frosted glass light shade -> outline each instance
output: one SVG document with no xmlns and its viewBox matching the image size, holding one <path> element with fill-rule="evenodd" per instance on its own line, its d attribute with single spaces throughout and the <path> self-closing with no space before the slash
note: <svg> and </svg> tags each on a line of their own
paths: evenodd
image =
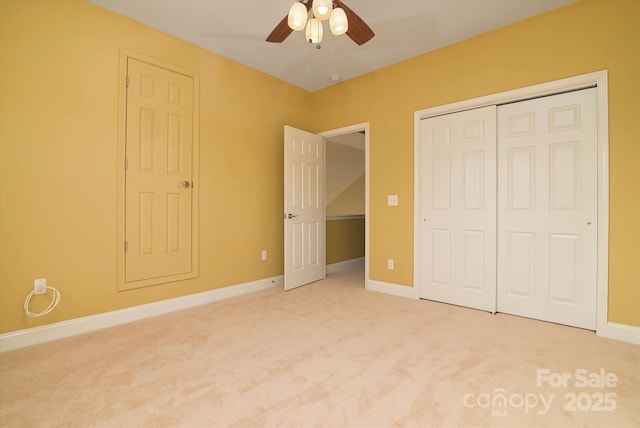
<svg viewBox="0 0 640 428">
<path fill-rule="evenodd" d="M 308 19 L 306 30 L 306 38 L 307 42 L 317 44 L 321 43 L 323 35 L 323 29 L 322 22 L 316 18 Z"/>
<path fill-rule="evenodd" d="M 322 21 L 329 19 L 332 9 L 332 0 L 313 0 L 313 13 L 315 18 Z"/>
<path fill-rule="evenodd" d="M 345 34 L 348 30 L 348 22 L 346 14 L 342 8 L 337 7 L 333 9 L 330 18 L 329 23 L 332 34 L 337 36 Z"/>
<path fill-rule="evenodd" d="M 305 5 L 301 3 L 297 2 L 291 6 L 288 16 L 288 24 L 291 29 L 295 31 L 300 31 L 304 30 L 307 22 L 307 10 Z"/>
</svg>

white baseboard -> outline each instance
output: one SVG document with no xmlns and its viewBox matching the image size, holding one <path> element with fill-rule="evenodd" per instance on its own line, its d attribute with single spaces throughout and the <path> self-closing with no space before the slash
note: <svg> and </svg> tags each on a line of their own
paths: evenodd
<svg viewBox="0 0 640 428">
<path fill-rule="evenodd" d="M 357 267 L 360 266 L 364 266 L 365 257 L 362 257 L 326 265 L 326 273 L 328 274 L 339 271 Z"/>
<path fill-rule="evenodd" d="M 283 286 L 283 276 L 274 277 L 203 292 L 128 308 L 79 318 L 28 329 L 21 330 L 0 335 L 0 352 L 8 351 L 94 331 L 176 311 L 190 308 L 241 295 L 263 290 L 276 286 Z"/>
<path fill-rule="evenodd" d="M 380 292 L 396 296 L 414 299 L 418 299 L 418 297 L 414 288 L 414 287 L 395 284 L 372 280 L 368 280 L 365 286 L 366 289 L 372 291 Z"/>
<path fill-rule="evenodd" d="M 597 335 L 605 338 L 626 342 L 633 344 L 640 345 L 640 327 L 608 322 L 605 329 L 598 329 L 596 332 Z"/>
<path fill-rule="evenodd" d="M 609 339 L 626 342 L 631 344 L 640 345 L 640 327 L 608 322 L 605 329 L 600 329 L 596 331 L 596 335 Z M 413 287 L 404 286 L 395 284 L 387 283 L 379 281 L 369 280 L 365 286 L 367 290 L 380 292 L 396 296 L 414 299 L 419 299 L 418 295 Z"/>
<path fill-rule="evenodd" d="M 0 352 L 8 351 L 94 331 L 164 314 L 266 289 L 283 284 L 283 276 L 274 277 L 208 291 L 119 310 L 74 319 L 39 327 L 21 330 L 0 335 Z M 599 336 L 611 339 L 640 345 L 640 327 L 632 326 L 609 322 L 606 329 L 597 331 Z M 419 299 L 413 287 L 371 280 L 367 280 L 365 289 L 369 290 L 412 299 Z M 327 273 L 333 272 L 354 267 L 363 263 L 365 258 L 359 258 L 332 264 L 327 266 Z"/>
</svg>

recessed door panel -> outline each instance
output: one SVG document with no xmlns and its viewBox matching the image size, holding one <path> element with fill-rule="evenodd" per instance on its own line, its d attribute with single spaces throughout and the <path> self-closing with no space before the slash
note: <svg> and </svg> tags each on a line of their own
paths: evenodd
<svg viewBox="0 0 640 428">
<path fill-rule="evenodd" d="M 304 266 L 303 259 L 305 252 L 303 246 L 305 241 L 304 238 L 304 225 L 301 223 L 296 223 L 291 226 L 291 233 L 289 241 L 292 247 L 292 256 L 289 262 L 289 266 L 292 272 L 298 271 L 302 270 Z"/>
<path fill-rule="evenodd" d="M 580 129 L 581 125 L 581 104 L 574 104 L 572 105 L 563 105 L 549 109 L 549 132 L 553 132 L 564 131 L 572 129 Z"/>
<path fill-rule="evenodd" d="M 535 264 L 535 233 L 509 232 L 507 240 L 507 257 L 506 264 L 508 283 L 508 294 L 513 297 L 534 298 Z"/>
<path fill-rule="evenodd" d="M 179 174 L 181 171 L 181 154 L 182 128 L 181 118 L 179 115 L 169 114 L 167 124 L 167 174 Z"/>
<path fill-rule="evenodd" d="M 483 209 L 484 195 L 484 156 L 483 152 L 471 152 L 462 155 L 463 169 L 463 206 L 465 210 L 478 210 Z"/>
<path fill-rule="evenodd" d="M 564 142 L 551 144 L 549 148 L 550 183 L 550 210 L 554 211 L 559 210 L 579 210 L 581 177 L 580 174 L 580 142 Z"/>
<path fill-rule="evenodd" d="M 305 182 L 303 179 L 303 175 L 304 165 L 302 162 L 291 162 L 290 164 L 291 176 L 293 180 L 290 193 L 288 196 L 290 197 L 290 207 L 300 209 L 304 207 L 303 200 L 303 189 L 302 187 Z"/>
<path fill-rule="evenodd" d="M 167 253 L 177 253 L 181 250 L 180 241 L 181 229 L 180 231 L 181 217 L 181 211 L 180 213 L 182 195 L 179 193 L 171 193 L 167 195 L 167 227 L 166 231 L 167 235 Z"/>
<path fill-rule="evenodd" d="M 311 222 L 306 225 L 307 229 L 308 243 L 308 247 L 306 252 L 307 256 L 307 265 L 311 267 L 314 266 L 318 266 L 320 259 L 319 251 L 320 251 L 318 239 L 319 237 L 319 224 L 316 222 Z"/>
<path fill-rule="evenodd" d="M 521 112 L 517 114 L 510 114 L 505 116 L 507 127 L 506 133 L 509 138 L 515 138 L 533 135 L 535 134 L 535 112 L 527 111 L 529 112 Z"/>
<path fill-rule="evenodd" d="M 478 142 L 482 143 L 484 139 L 484 120 L 480 119 L 476 120 L 473 120 L 462 123 L 461 127 L 462 129 L 461 142 L 465 143 L 469 143 Z"/>
<path fill-rule="evenodd" d="M 447 123 L 442 126 L 435 126 L 429 129 L 430 137 L 430 141 L 432 146 L 438 146 L 450 144 L 451 136 L 451 128 Z"/>
<path fill-rule="evenodd" d="M 507 196 L 508 200 L 508 205 L 510 210 L 522 210 L 533 211 L 535 208 L 535 147 L 530 146 L 528 147 L 518 147 L 512 148 L 507 151 L 507 162 L 506 166 L 508 179 L 507 183 L 508 192 Z"/>
<path fill-rule="evenodd" d="M 464 268 L 463 285 L 464 288 L 478 291 L 484 290 L 484 277 L 483 273 L 484 267 L 484 231 L 463 230 L 462 233 L 463 237 L 464 259 L 463 264 Z"/>
<path fill-rule="evenodd" d="M 578 263 L 581 258 L 580 249 L 581 245 L 580 240 L 580 236 L 575 235 L 557 234 L 551 234 L 549 237 L 549 299 L 555 303 L 579 304 L 580 280 L 580 267 Z"/>
<path fill-rule="evenodd" d="M 451 183 L 450 170 L 450 156 L 440 156 L 432 159 L 432 173 L 433 177 L 432 182 L 432 194 L 433 199 L 432 208 L 435 210 L 448 210 L 450 206 L 450 187 Z"/>
<path fill-rule="evenodd" d="M 153 110 L 145 108 L 141 108 L 139 114 L 139 139 L 138 141 L 140 154 L 139 155 L 139 172 L 154 171 L 154 148 L 156 132 L 156 112 Z"/>
<path fill-rule="evenodd" d="M 319 175 L 320 175 L 318 162 L 311 164 L 305 165 L 306 175 L 306 192 L 307 196 L 306 207 L 309 208 L 319 209 Z"/>
<path fill-rule="evenodd" d="M 144 256 L 151 256 L 154 252 L 154 248 L 153 241 L 154 235 L 153 231 L 154 227 L 154 218 L 158 217 L 154 213 L 155 202 L 154 198 L 155 194 L 147 192 L 141 192 L 139 195 L 138 219 L 137 219 L 139 235 L 139 255 Z"/>
<path fill-rule="evenodd" d="M 433 265 L 431 283 L 442 286 L 449 286 L 450 282 L 451 234 L 451 230 L 433 229 L 432 232 L 432 267 Z"/>
</svg>

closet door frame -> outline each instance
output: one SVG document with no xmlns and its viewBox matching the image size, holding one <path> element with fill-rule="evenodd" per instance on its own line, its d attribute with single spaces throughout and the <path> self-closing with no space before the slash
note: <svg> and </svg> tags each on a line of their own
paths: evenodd
<svg viewBox="0 0 640 428">
<path fill-rule="evenodd" d="M 476 98 L 416 111 L 414 116 L 414 288 L 415 298 L 420 299 L 421 270 L 420 253 L 421 191 L 420 187 L 421 157 L 421 119 L 482 107 L 520 101 L 570 91 L 595 87 L 597 92 L 597 141 L 598 189 L 597 274 L 596 335 L 626 341 L 633 342 L 633 332 L 628 331 L 613 323 L 608 323 L 608 289 L 609 209 L 609 167 L 608 92 L 608 70 L 595 72 Z"/>
</svg>

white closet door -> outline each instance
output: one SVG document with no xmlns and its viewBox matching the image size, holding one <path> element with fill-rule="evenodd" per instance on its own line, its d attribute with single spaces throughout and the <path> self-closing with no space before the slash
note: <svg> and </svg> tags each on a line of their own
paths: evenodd
<svg viewBox="0 0 640 428">
<path fill-rule="evenodd" d="M 420 236 L 421 272 L 420 297 L 495 312 L 496 297 L 496 106 L 482 108 L 425 119 L 421 123 L 421 225 Z"/>
<path fill-rule="evenodd" d="M 589 89 L 499 106 L 498 114 L 498 311 L 593 330 L 596 325 L 597 207 L 597 134 L 596 89 Z"/>
</svg>

